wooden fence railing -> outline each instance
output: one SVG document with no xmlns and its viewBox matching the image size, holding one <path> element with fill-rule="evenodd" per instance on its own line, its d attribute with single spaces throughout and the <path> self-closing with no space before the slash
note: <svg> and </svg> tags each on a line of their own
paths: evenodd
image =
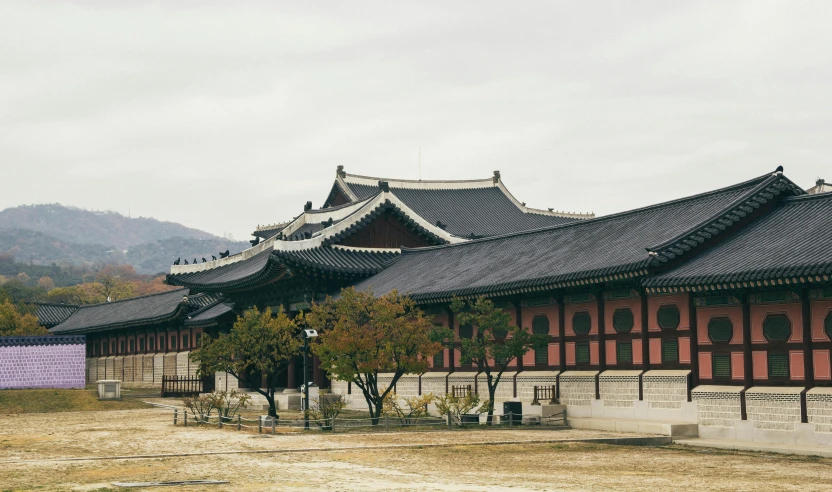
<svg viewBox="0 0 832 492">
<path fill-rule="evenodd" d="M 162 382 L 161 397 L 197 396 L 201 393 L 212 391 L 210 387 L 209 389 L 206 379 L 197 377 L 175 376 L 162 376 Z"/>
</svg>

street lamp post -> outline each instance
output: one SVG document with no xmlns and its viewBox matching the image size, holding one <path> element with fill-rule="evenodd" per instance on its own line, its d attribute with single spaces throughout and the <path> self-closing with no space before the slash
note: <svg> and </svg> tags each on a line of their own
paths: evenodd
<svg viewBox="0 0 832 492">
<path fill-rule="evenodd" d="M 305 430 L 309 430 L 309 393 L 308 370 L 307 362 L 309 347 L 309 340 L 318 336 L 316 330 L 305 329 L 304 333 L 303 366 L 304 380 L 304 426 Z"/>
</svg>

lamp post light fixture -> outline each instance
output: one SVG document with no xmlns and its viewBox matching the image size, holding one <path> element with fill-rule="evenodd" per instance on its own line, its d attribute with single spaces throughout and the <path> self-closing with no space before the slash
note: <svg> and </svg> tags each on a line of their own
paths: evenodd
<svg viewBox="0 0 832 492">
<path fill-rule="evenodd" d="M 304 379 L 304 429 L 309 430 L 309 392 L 308 369 L 307 363 L 309 348 L 309 343 L 310 339 L 316 338 L 318 335 L 316 330 L 308 329 L 304 329 L 304 334 L 303 367 Z"/>
</svg>

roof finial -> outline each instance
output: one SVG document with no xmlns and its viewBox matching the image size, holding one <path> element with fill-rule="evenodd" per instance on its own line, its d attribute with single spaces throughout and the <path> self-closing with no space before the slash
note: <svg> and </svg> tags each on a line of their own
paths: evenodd
<svg viewBox="0 0 832 492">
<path fill-rule="evenodd" d="M 825 185 L 825 180 L 822 178 L 818 178 L 816 182 L 816 186 L 819 188 Z"/>
<path fill-rule="evenodd" d="M 381 180 L 379 182 L 378 180 L 378 185 L 382 192 L 389 192 L 389 184 L 387 181 Z"/>
<path fill-rule="evenodd" d="M 783 173 L 784 171 L 784 169 L 782 165 L 781 165 L 776 168 L 775 173 Z"/>
<path fill-rule="evenodd" d="M 308 200 L 304 206 L 304 212 L 308 211 L 312 209 L 312 202 Z"/>
<path fill-rule="evenodd" d="M 499 182 L 501 177 L 500 172 L 499 170 L 495 170 L 494 172 L 493 170 L 493 183 L 496 184 Z"/>
<path fill-rule="evenodd" d="M 346 174 L 344 170 L 344 166 L 342 165 L 338 165 L 337 167 L 336 176 L 339 177 L 343 178 L 347 175 Z"/>
</svg>

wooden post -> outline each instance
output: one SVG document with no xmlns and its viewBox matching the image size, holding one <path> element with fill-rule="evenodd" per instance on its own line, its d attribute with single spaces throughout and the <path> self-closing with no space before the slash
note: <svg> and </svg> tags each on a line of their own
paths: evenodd
<svg viewBox="0 0 832 492">
<path fill-rule="evenodd" d="M 238 431 L 241 430 L 241 417 L 238 413 L 237 418 L 238 416 L 237 423 L 237 429 Z"/>
<path fill-rule="evenodd" d="M 261 416 L 258 420 L 258 434 L 262 434 L 262 418 Z"/>
<path fill-rule="evenodd" d="M 184 411 L 184 426 L 187 427 L 187 418 L 188 414 L 187 411 Z"/>
<path fill-rule="evenodd" d="M 273 417 L 271 419 L 271 431 L 272 435 L 275 435 L 276 431 L 276 419 L 277 418 Z"/>
<path fill-rule="evenodd" d="M 448 429 L 450 430 L 452 426 L 451 413 L 449 410 L 447 413 L 447 421 Z"/>
<path fill-rule="evenodd" d="M 389 415 L 385 415 L 385 432 L 389 430 Z"/>
<path fill-rule="evenodd" d="M 222 421 L 223 417 L 221 413 L 219 413 L 218 416 L 218 428 L 221 429 L 222 429 Z"/>
<path fill-rule="evenodd" d="M 513 428 L 513 413 L 511 410 L 508 415 L 509 419 L 509 427 L 512 428 Z"/>
<path fill-rule="evenodd" d="M 174 426 L 177 425 L 178 411 L 178 409 L 174 409 L 174 417 L 173 422 Z"/>
</svg>

